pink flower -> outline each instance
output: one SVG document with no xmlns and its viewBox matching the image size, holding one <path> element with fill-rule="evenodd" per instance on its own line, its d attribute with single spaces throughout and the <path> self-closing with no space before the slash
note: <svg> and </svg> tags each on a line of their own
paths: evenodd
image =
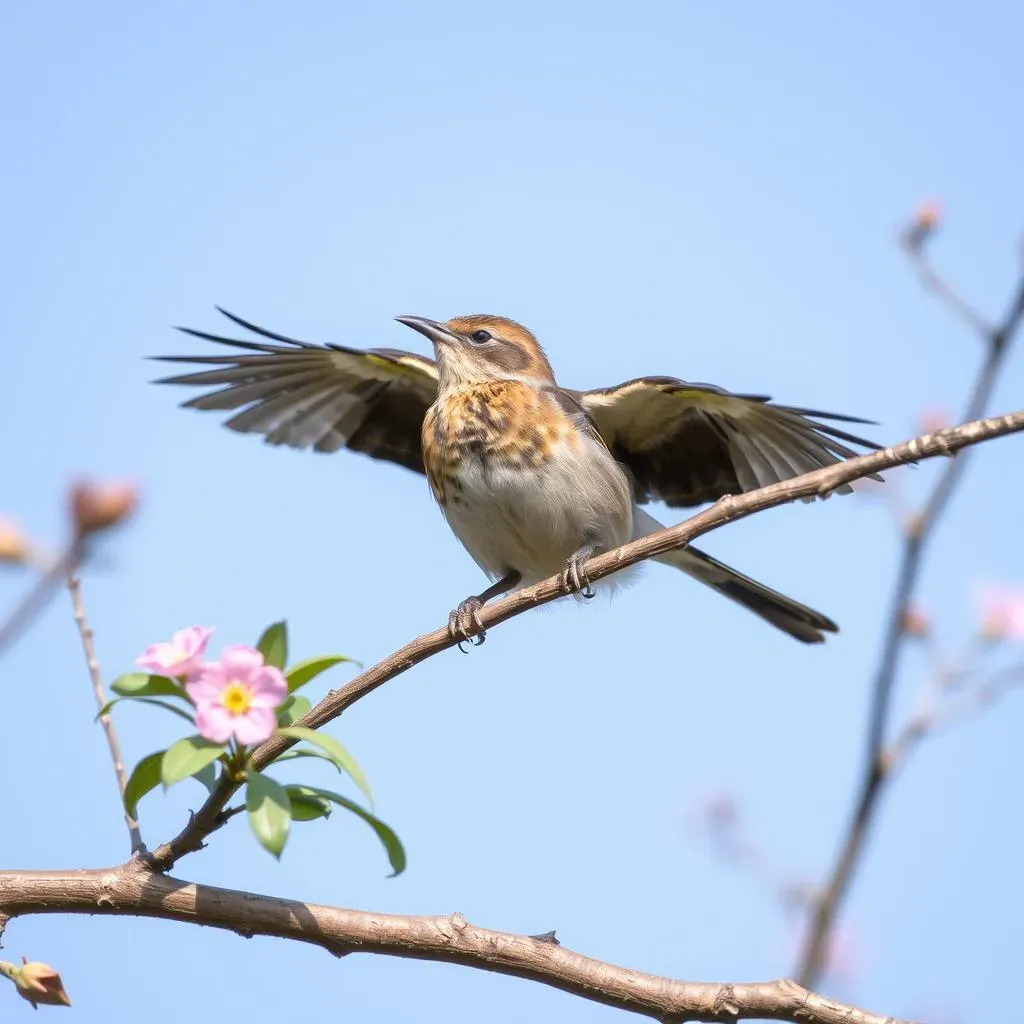
<svg viewBox="0 0 1024 1024">
<path fill-rule="evenodd" d="M 162 642 L 150 645 L 136 661 L 137 665 L 153 673 L 165 676 L 187 676 L 199 671 L 202 666 L 202 658 L 208 641 L 214 630 L 208 627 L 194 626 L 174 633 L 170 643 Z"/>
<path fill-rule="evenodd" d="M 1005 639 L 1016 640 L 1024 640 L 1024 587 L 1013 587 L 1002 585 L 986 585 L 979 588 L 977 600 L 980 608 L 979 634 L 985 639 L 996 641 Z"/>
<path fill-rule="evenodd" d="M 248 745 L 259 743 L 270 737 L 276 726 L 275 709 L 287 698 L 287 685 L 283 674 L 279 669 L 265 665 L 262 654 L 256 649 L 243 645 L 231 645 L 224 648 L 219 662 L 207 664 L 186 683 L 186 688 L 197 707 L 195 722 L 200 735 L 214 743 L 224 743 L 233 736 L 239 743 Z"/>
</svg>

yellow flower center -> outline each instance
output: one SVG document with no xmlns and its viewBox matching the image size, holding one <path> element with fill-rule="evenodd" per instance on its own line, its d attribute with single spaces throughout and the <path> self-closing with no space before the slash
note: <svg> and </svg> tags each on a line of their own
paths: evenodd
<svg viewBox="0 0 1024 1024">
<path fill-rule="evenodd" d="M 237 681 L 231 681 L 222 694 L 222 705 L 233 715 L 243 715 L 252 707 L 252 696 L 250 688 Z"/>
</svg>

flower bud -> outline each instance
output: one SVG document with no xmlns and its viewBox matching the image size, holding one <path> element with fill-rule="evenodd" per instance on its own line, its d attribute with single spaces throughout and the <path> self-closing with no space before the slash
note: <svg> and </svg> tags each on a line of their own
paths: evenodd
<svg viewBox="0 0 1024 1024">
<path fill-rule="evenodd" d="M 928 636 L 930 628 L 930 624 L 927 614 L 917 606 L 909 606 L 904 608 L 901 614 L 901 624 L 903 633 L 908 636 L 922 639 Z"/>
<path fill-rule="evenodd" d="M 905 242 L 911 249 L 919 249 L 940 225 L 942 212 L 941 203 L 936 199 L 930 199 L 919 204 L 912 221 L 905 231 Z"/>
<path fill-rule="evenodd" d="M 64 988 L 59 973 L 44 963 L 38 962 L 30 962 L 23 958 L 23 964 L 19 966 L 5 963 L 0 965 L 0 971 L 11 979 L 20 995 L 35 1007 L 40 1004 L 71 1006 L 70 1000 Z"/>
<path fill-rule="evenodd" d="M 30 551 L 28 539 L 21 527 L 13 518 L 5 517 L 0 517 L 0 562 L 19 564 L 24 562 L 28 559 Z"/>
<path fill-rule="evenodd" d="M 131 483 L 108 483 L 102 484 L 80 483 L 73 486 L 71 493 L 71 510 L 76 533 L 80 537 L 109 528 L 121 522 L 133 513 L 138 503 L 138 492 Z"/>
</svg>

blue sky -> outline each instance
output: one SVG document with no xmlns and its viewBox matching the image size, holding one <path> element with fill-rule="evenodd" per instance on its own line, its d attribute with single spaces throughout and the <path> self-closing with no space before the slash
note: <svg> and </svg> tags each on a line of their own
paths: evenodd
<svg viewBox="0 0 1024 1024">
<path fill-rule="evenodd" d="M 170 327 L 222 328 L 214 303 L 297 338 L 416 348 L 420 340 L 390 317 L 494 311 L 533 327 L 566 385 L 598 387 L 644 373 L 672 374 L 877 419 L 879 441 L 908 437 L 923 406 L 960 406 L 979 342 L 917 287 L 893 236 L 920 198 L 941 196 L 949 223 L 934 245 L 935 258 L 985 311 L 999 313 L 1021 267 L 1020 9 L 1006 2 L 827 5 L 811 3 L 353 3 L 158 5 L 9 1 L 0 8 L 2 364 L 3 507 L 53 542 L 62 535 L 62 490 L 79 474 L 135 477 L 145 492 L 137 522 L 109 542 L 85 589 L 107 678 L 126 670 L 143 646 L 193 622 L 216 624 L 220 642 L 250 642 L 272 618 L 289 617 L 295 656 L 339 650 L 369 663 L 443 620 L 480 579 L 415 475 L 348 453 L 325 457 L 268 448 L 219 428 L 217 416 L 181 411 L 146 355 L 208 351 Z M 509 622 L 469 657 L 447 652 L 372 695 L 331 727 L 371 777 L 381 813 L 406 840 L 411 867 L 394 881 L 370 832 L 342 816 L 297 828 L 281 865 L 257 849 L 241 821 L 180 869 L 196 880 L 381 911 L 462 914 L 479 925 L 529 933 L 555 928 L 567 946 L 624 965 L 695 980 L 754 980 L 790 971 L 788 926 L 763 886 L 717 861 L 685 828 L 693 807 L 712 792 L 734 792 L 759 843 L 797 878 L 815 881 L 830 861 L 858 771 L 868 688 L 897 548 L 894 529 L 877 504 L 851 498 L 772 511 L 708 537 L 708 550 L 838 619 L 843 633 L 822 648 L 805 648 L 659 565 L 614 602 L 559 606 Z M 860 965 L 826 990 L 888 1013 L 984 1020 L 1002 1014 L 1024 903 L 1018 880 L 1021 701 L 1014 699 L 926 745 L 890 794 L 848 908 Z M 6 952 L 56 964 L 85 1017 L 117 1021 L 340 1013 L 351 1019 L 611 1021 L 615 1012 L 535 985 L 447 966 L 360 956 L 339 962 L 315 950 L 165 923 L 81 917 L 20 920 L 7 929 Z M 6 809 L 2 867 L 99 866 L 123 859 L 125 837 L 71 617 L 63 597 L 0 668 L 11 727 L 2 748 Z M 921 596 L 951 652 L 970 637 L 974 580 L 1024 580 L 1018 529 L 1022 441 L 1010 438 L 980 451 L 938 540 Z M 127 756 L 134 761 L 174 737 L 172 722 L 141 708 L 118 717 Z M 182 788 L 144 802 L 143 825 L 151 842 L 174 833 L 199 794 Z M 1014 354 L 993 405 L 1001 412 L 1021 405 L 1024 359 Z M 911 651 L 898 702 L 909 707 L 926 665 Z M 0 600 L 10 606 L 26 581 L 5 573 Z M 936 470 L 927 465 L 903 481 L 921 493 Z"/>
</svg>

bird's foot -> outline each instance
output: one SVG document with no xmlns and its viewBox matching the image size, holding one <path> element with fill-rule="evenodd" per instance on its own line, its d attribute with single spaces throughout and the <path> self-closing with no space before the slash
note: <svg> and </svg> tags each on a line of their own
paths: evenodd
<svg viewBox="0 0 1024 1024">
<path fill-rule="evenodd" d="M 461 653 L 469 653 L 463 645 L 468 642 L 470 646 L 480 646 L 486 640 L 486 632 L 479 618 L 479 611 L 484 604 L 479 596 L 471 596 L 463 601 L 450 613 L 448 627 L 449 637 L 456 642 Z"/>
<path fill-rule="evenodd" d="M 563 588 L 567 594 L 579 593 L 582 597 L 588 600 L 594 598 L 596 595 L 584 567 L 587 560 L 592 557 L 596 550 L 594 546 L 587 546 L 574 553 L 568 560 L 562 574 L 561 580 Z"/>
</svg>

